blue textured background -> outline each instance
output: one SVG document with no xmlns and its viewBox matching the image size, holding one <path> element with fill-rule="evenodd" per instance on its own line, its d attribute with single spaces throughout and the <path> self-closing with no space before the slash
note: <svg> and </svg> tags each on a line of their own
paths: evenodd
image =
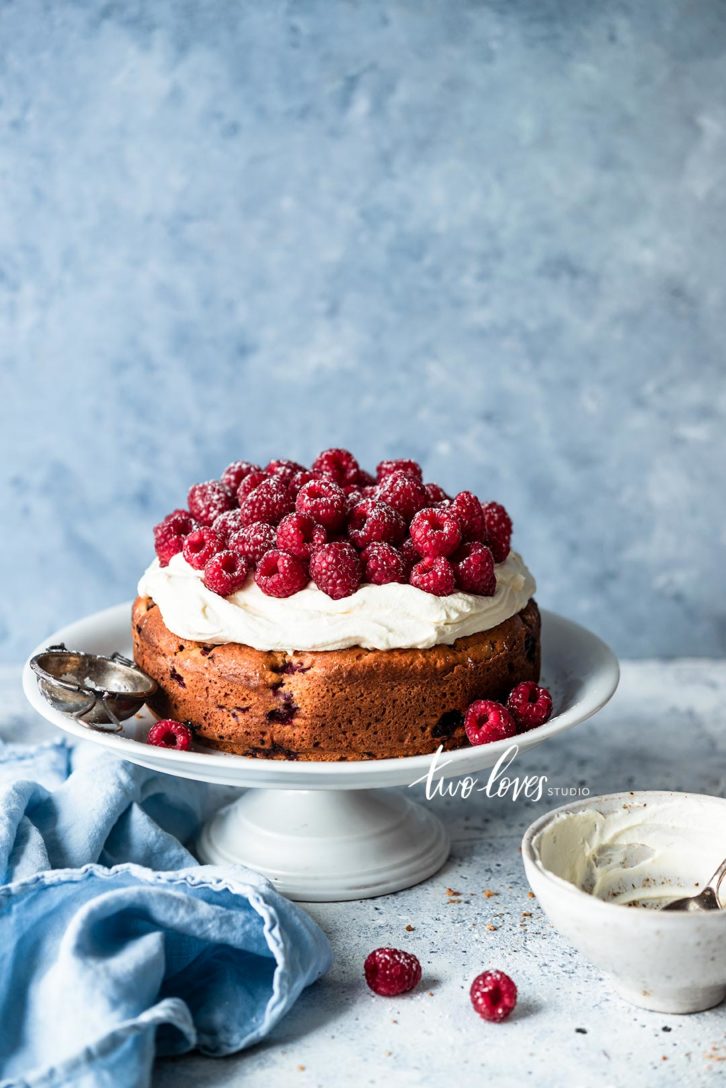
<svg viewBox="0 0 726 1088">
<path fill-rule="evenodd" d="M 516 540 L 540 580 L 539 600 L 590 624 L 628 655 L 718 654 L 724 651 L 724 353 L 726 341 L 726 4 L 711 3 L 359 3 L 43 3 L 0 2 L 0 341 L 3 528 L 0 653 L 14 662 L 55 625 L 130 595 L 150 552 L 150 524 L 183 498 L 188 483 L 217 472 L 234 456 L 310 458 L 324 444 L 349 444 L 369 463 L 384 454 L 410 454 L 423 460 L 428 478 L 504 500 L 515 517 Z"/>
</svg>

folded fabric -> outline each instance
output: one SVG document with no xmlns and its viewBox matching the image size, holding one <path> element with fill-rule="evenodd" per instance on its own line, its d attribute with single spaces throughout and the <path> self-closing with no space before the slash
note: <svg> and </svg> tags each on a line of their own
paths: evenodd
<svg viewBox="0 0 726 1088">
<path fill-rule="evenodd" d="M 202 784 L 158 774 L 85 746 L 72 750 L 62 742 L 29 748 L 0 745 L 0 1087 L 142 1088 L 149 1084 L 154 1055 L 178 1055 L 195 1048 L 216 1056 L 231 1054 L 261 1039 L 293 1004 L 300 992 L 328 969 L 331 954 L 324 934 L 303 911 L 279 895 L 262 876 L 240 867 L 199 866 L 184 845 L 216 802 L 213 790 Z"/>
</svg>

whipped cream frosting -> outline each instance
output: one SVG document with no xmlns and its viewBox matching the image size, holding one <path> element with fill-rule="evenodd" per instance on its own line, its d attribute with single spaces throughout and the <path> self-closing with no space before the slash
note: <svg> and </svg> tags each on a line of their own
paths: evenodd
<svg viewBox="0 0 726 1088">
<path fill-rule="evenodd" d="M 459 592 L 440 598 L 407 584 L 363 585 L 353 595 L 334 601 L 312 584 L 290 597 L 281 599 L 265 595 L 251 579 L 239 592 L 223 598 L 204 587 L 202 573 L 189 566 L 179 553 L 163 568 L 155 559 L 139 581 L 138 594 L 151 597 L 159 608 L 166 627 L 181 638 L 213 644 L 241 643 L 262 651 L 322 651 L 358 646 L 369 649 L 426 648 L 439 644 L 451 644 L 458 638 L 491 629 L 522 610 L 535 591 L 535 581 L 519 555 L 511 551 L 504 563 L 496 565 L 497 589 L 492 598 Z"/>
<path fill-rule="evenodd" d="M 680 896 L 696 894 L 723 858 L 726 823 L 722 809 L 715 811 L 712 799 L 677 795 L 661 800 L 651 798 L 647 803 L 631 802 L 609 811 L 586 808 L 559 814 L 546 824 L 533 840 L 532 847 L 537 867 L 585 892 L 606 901 L 624 905 L 657 908 Z"/>
</svg>

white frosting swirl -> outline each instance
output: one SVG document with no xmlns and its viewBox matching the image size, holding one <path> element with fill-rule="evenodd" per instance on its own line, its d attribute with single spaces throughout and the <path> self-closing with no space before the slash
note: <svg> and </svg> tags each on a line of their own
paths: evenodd
<svg viewBox="0 0 726 1088">
<path fill-rule="evenodd" d="M 497 588 L 492 598 L 459 592 L 441 598 L 409 585 L 393 583 L 380 586 L 367 584 L 352 595 L 335 601 L 311 584 L 291 597 L 282 599 L 266 596 L 252 580 L 236 593 L 224 599 L 204 587 L 202 574 L 189 566 L 180 553 L 164 568 L 155 559 L 139 581 L 138 594 L 152 598 L 160 609 L 166 627 L 181 638 L 213 644 L 241 643 L 263 651 L 321 651 L 357 646 L 369 649 L 426 648 L 439 644 L 452 644 L 456 639 L 493 628 L 523 609 L 535 590 L 535 581 L 519 555 L 511 551 L 505 562 L 496 566 Z"/>
</svg>

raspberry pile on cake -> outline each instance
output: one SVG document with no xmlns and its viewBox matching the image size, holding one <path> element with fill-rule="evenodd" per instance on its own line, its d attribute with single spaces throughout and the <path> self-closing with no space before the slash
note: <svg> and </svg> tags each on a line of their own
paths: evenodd
<svg viewBox="0 0 726 1088">
<path fill-rule="evenodd" d="M 309 468 L 289 460 L 274 460 L 264 467 L 240 460 L 229 465 L 218 479 L 191 486 L 185 508 L 172 511 L 154 528 L 156 558 L 141 580 L 133 617 L 135 660 L 160 684 L 153 708 L 163 717 L 191 721 L 202 743 L 236 753 L 277 758 L 338 760 L 380 758 L 424 753 L 465 744 L 464 713 L 475 699 L 501 699 L 519 682 L 539 678 L 539 619 L 532 576 L 511 546 L 512 524 L 504 507 L 464 490 L 450 497 L 438 484 L 425 482 L 420 465 L 410 460 L 382 460 L 373 477 L 344 449 L 322 451 Z"/>
</svg>

